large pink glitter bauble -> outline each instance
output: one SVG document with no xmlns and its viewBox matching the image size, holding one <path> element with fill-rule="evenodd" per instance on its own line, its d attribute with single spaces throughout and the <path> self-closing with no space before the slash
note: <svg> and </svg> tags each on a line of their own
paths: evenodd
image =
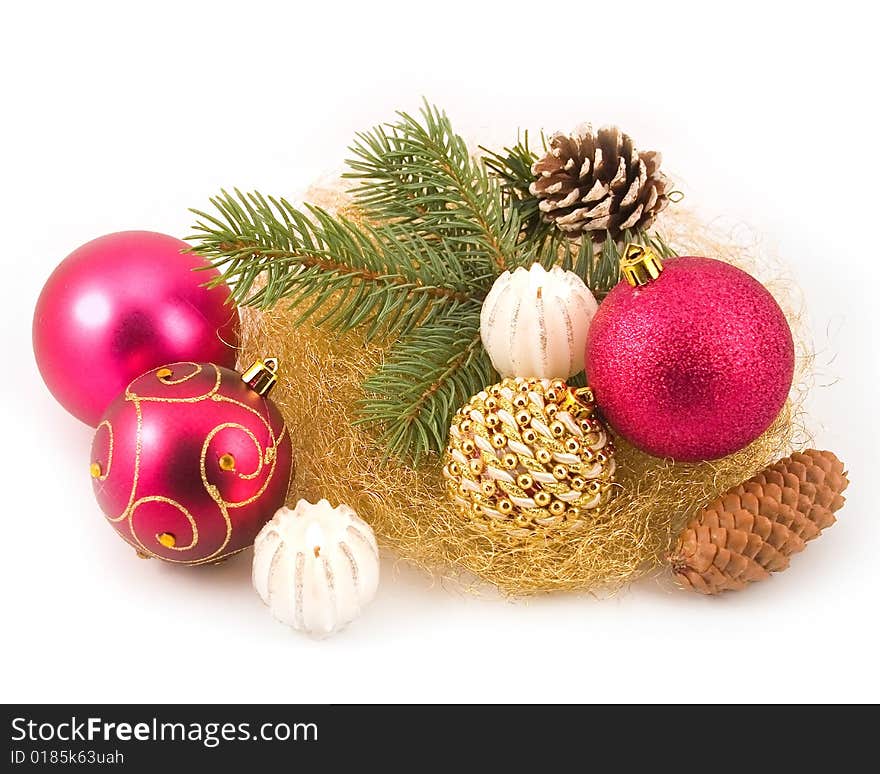
<svg viewBox="0 0 880 774">
<path fill-rule="evenodd" d="M 172 237 L 148 231 L 127 231 L 103 236 L 83 245 L 65 258 L 48 279 L 37 302 L 33 322 L 33 348 L 42 377 L 56 399 L 74 416 L 95 427 L 107 407 L 135 376 L 166 363 L 187 360 L 213 362 L 234 368 L 240 326 L 236 308 L 227 303 L 231 293 L 225 284 L 209 290 L 201 285 L 220 274 L 196 255 L 180 253 L 188 244 Z"/>
<path fill-rule="evenodd" d="M 289 433 L 276 405 L 244 383 L 239 373 L 208 363 L 177 363 L 151 371 L 137 378 L 112 402 L 97 428 L 91 451 L 91 469 L 95 494 L 101 508 L 121 537 L 143 554 L 176 563 L 193 564 L 216 562 L 251 545 L 260 528 L 284 503 L 292 471 L 292 453 Z"/>
<path fill-rule="evenodd" d="M 658 278 L 636 288 L 622 280 L 602 302 L 589 331 L 586 348 L 586 373 L 600 409 L 613 429 L 637 447 L 653 455 L 683 461 L 710 460 L 740 450 L 761 435 L 779 414 L 791 387 L 794 367 L 794 342 L 784 314 L 769 292 L 752 276 L 722 261 L 700 257 L 681 257 L 668 260 Z"/>
</svg>

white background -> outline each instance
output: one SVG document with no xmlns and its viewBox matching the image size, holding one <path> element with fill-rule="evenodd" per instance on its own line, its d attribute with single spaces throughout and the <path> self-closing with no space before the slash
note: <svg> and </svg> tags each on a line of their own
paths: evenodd
<svg viewBox="0 0 880 774">
<path fill-rule="evenodd" d="M 7 701 L 680 701 L 815 701 L 880 699 L 877 651 L 880 532 L 876 500 L 878 335 L 876 29 L 860 3 L 548 3 L 459 3 L 215 2 L 206 3 L 4 3 L 0 15 L 0 208 L 6 377 L 0 383 L 2 499 L 2 636 L 0 640 L 0 699 Z M 248 554 L 215 568 L 182 569 L 137 560 L 106 524 L 93 500 L 87 466 L 91 432 L 55 405 L 38 377 L 29 343 L 33 304 L 49 271 L 72 249 L 97 235 L 130 227 L 188 234 L 190 206 L 201 206 L 223 185 L 294 196 L 341 161 L 353 132 L 390 117 L 396 108 L 417 109 L 422 94 L 446 108 L 463 134 L 475 140 L 512 141 L 518 127 L 569 129 L 583 120 L 620 123 L 645 147 L 658 148 L 705 213 L 748 222 L 789 260 L 810 309 L 822 384 L 810 402 L 819 443 L 847 461 L 853 482 L 839 523 L 774 579 L 723 599 L 700 599 L 657 584 L 639 585 L 609 601 L 562 595 L 517 602 L 468 598 L 386 563 L 379 597 L 362 618 L 335 639 L 315 643 L 275 623 L 249 585 Z"/>
</svg>

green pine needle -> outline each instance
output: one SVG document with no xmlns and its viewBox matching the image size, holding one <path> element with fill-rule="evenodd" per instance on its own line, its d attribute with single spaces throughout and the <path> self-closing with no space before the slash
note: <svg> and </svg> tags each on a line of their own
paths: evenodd
<svg viewBox="0 0 880 774">
<path fill-rule="evenodd" d="M 529 143 L 529 134 L 526 129 L 518 138 L 516 144 L 499 152 L 481 146 L 480 150 L 484 152 L 483 161 L 492 174 L 500 180 L 509 205 L 518 215 L 523 232 L 535 241 L 541 242 L 552 233 L 552 226 L 543 221 L 538 205 L 538 199 L 531 194 L 529 187 L 536 177 L 531 168 L 539 159 L 538 154 L 533 151 Z M 544 153 L 547 149 L 546 138 L 542 131 L 541 142 Z"/>
<path fill-rule="evenodd" d="M 455 411 L 473 395 L 498 379 L 481 342 L 479 330 L 480 307 L 475 307 L 454 317 L 445 317 L 421 326 L 392 346 L 381 366 L 363 385 L 366 395 L 361 404 L 361 422 L 376 423 L 381 429 L 379 437 L 390 455 L 410 458 L 415 464 L 431 450 L 438 451 L 444 449 L 449 422 Z"/>
<path fill-rule="evenodd" d="M 455 133 L 446 114 L 425 102 L 421 110 L 421 120 L 403 112 L 398 113 L 398 120 L 359 134 L 350 149 L 355 156 L 347 161 L 350 171 L 343 176 L 360 182 L 352 190 L 355 200 L 368 219 L 405 224 L 409 230 L 426 238 L 439 239 L 469 257 L 489 258 L 499 272 L 507 268 L 510 255 L 516 250 L 521 224 L 516 213 L 506 208 L 503 192 L 497 179 L 481 161 L 472 157 L 463 139 Z"/>
<path fill-rule="evenodd" d="M 616 242 L 606 233 L 605 241 L 598 247 L 589 234 L 584 234 L 578 239 L 572 239 L 557 231 L 530 247 L 523 247 L 519 263 L 526 268 L 536 261 L 547 269 L 557 265 L 573 272 L 582 278 L 598 301 L 603 299 L 620 280 L 620 261 L 625 244 L 634 242 L 651 246 L 663 259 L 676 255 L 658 234 L 650 235 L 640 231 L 626 231 L 621 242 Z"/>
</svg>

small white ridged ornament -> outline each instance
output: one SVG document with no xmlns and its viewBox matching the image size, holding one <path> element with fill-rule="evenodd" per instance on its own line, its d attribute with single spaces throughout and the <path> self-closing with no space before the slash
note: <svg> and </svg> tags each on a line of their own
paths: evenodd
<svg viewBox="0 0 880 774">
<path fill-rule="evenodd" d="M 277 619 L 293 628 L 320 637 L 334 633 L 356 618 L 376 593 L 379 579 L 379 553 L 373 530 L 349 506 L 342 504 L 334 508 L 324 498 L 313 504 L 301 498 L 293 509 L 282 507 L 262 529 L 255 540 L 252 578 L 255 589 Z"/>
<path fill-rule="evenodd" d="M 497 278 L 482 305 L 480 323 L 481 339 L 494 367 L 502 377 L 543 378 L 568 378 L 583 370 L 587 332 L 598 307 L 596 300 L 582 279 L 573 272 L 555 266 L 549 272 L 536 262 L 527 270 L 521 266 L 513 272 L 506 271 Z"/>
</svg>

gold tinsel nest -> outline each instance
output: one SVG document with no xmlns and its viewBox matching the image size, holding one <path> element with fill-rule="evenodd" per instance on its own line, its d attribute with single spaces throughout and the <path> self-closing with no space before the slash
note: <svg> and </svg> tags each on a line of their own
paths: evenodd
<svg viewBox="0 0 880 774">
<path fill-rule="evenodd" d="M 736 244 L 732 237 L 718 234 L 678 207 L 676 212 L 665 211 L 656 228 L 679 254 L 711 255 L 734 263 L 764 280 L 788 314 L 798 349 L 798 369 L 791 399 L 768 431 L 748 447 L 726 458 L 699 464 L 677 464 L 647 456 L 616 438 L 620 494 L 603 508 L 603 514 L 587 529 L 561 537 L 532 540 L 490 538 L 468 526 L 445 496 L 440 461 L 435 458 L 415 469 L 394 461 L 382 462 L 382 452 L 366 428 L 353 425 L 362 382 L 384 355 L 381 346 L 367 345 L 357 331 L 341 334 L 307 324 L 294 327 L 295 312 L 280 304 L 268 312 L 243 309 L 243 362 L 270 355 L 281 358 L 282 378 L 272 395 L 290 426 L 297 468 L 288 500 L 328 498 L 334 504 L 346 502 L 372 525 L 381 546 L 408 563 L 432 572 L 464 579 L 480 578 L 507 593 L 518 595 L 557 590 L 603 591 L 612 589 L 661 565 L 680 531 L 700 507 L 802 443 L 801 409 L 810 362 L 790 280 L 767 281 L 767 264 L 758 259 L 756 248 Z M 331 209 L 346 204 L 336 192 L 327 189 L 310 192 L 309 199 Z"/>
</svg>

